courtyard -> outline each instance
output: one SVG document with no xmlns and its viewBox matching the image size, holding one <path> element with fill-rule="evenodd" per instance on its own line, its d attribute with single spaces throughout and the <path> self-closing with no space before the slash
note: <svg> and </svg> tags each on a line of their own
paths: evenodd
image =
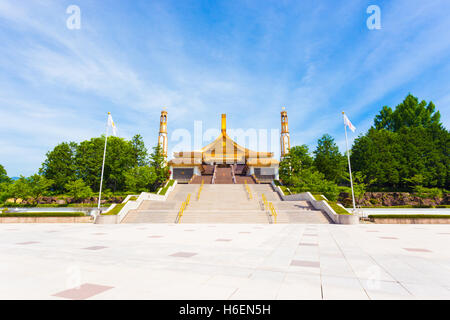
<svg viewBox="0 0 450 320">
<path fill-rule="evenodd" d="M 79 224 L 1 224 L 0 229 L 0 299 L 228 299 L 232 300 L 249 299 L 261 300 L 270 299 L 450 299 L 450 227 L 446 225 L 377 225 L 371 224 L 351 225 L 301 224 L 277 225 L 237 224 L 139 224 L 105 225 Z"/>
</svg>

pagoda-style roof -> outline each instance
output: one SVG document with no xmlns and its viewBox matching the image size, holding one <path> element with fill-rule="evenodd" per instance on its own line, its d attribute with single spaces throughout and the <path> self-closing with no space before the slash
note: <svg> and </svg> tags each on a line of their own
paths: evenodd
<svg viewBox="0 0 450 320">
<path fill-rule="evenodd" d="M 253 166 L 269 166 L 276 165 L 280 162 L 273 158 L 273 152 L 257 152 L 241 146 L 228 136 L 226 132 L 226 119 L 225 115 L 222 115 L 222 130 L 220 135 L 212 142 L 198 151 L 178 152 L 174 153 L 174 158 L 168 163 L 173 166 L 198 165 L 205 163 L 211 164 L 213 163 L 220 164 L 245 164 Z"/>
</svg>

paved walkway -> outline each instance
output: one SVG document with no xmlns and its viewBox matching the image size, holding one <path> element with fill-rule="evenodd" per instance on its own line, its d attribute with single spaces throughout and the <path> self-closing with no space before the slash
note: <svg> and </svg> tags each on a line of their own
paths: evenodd
<svg viewBox="0 0 450 320">
<path fill-rule="evenodd" d="M 253 225 L 199 224 L 191 225 L 147 224 L 103 225 L 81 224 L 6 224 L 0 226 L 0 299 L 408 299 L 421 298 L 450 299 L 450 225 L 364 225 L 354 226 L 332 225 Z"/>
</svg>

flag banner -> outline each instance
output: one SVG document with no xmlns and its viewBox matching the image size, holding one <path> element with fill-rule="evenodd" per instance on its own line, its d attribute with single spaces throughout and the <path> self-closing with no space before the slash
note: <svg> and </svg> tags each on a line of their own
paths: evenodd
<svg viewBox="0 0 450 320">
<path fill-rule="evenodd" d="M 349 127 L 349 129 L 353 132 L 355 132 L 356 129 L 345 114 L 344 115 L 344 124 Z"/>
<path fill-rule="evenodd" d="M 111 127 L 112 131 L 112 135 L 115 136 L 117 136 L 117 129 L 113 120 L 111 114 L 108 114 L 108 126 Z"/>
</svg>

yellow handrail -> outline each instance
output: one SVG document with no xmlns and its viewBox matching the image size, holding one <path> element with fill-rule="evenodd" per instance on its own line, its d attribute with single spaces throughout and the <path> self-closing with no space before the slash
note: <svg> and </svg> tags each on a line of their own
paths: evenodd
<svg viewBox="0 0 450 320">
<path fill-rule="evenodd" d="M 176 223 L 180 223 L 181 219 L 182 216 L 186 206 L 186 202 L 183 202 L 181 206 L 177 216 Z"/>
<path fill-rule="evenodd" d="M 244 181 L 246 190 L 249 196 L 249 199 L 253 199 L 253 197 L 250 189 L 247 183 L 247 182 L 246 178 Z"/>
<path fill-rule="evenodd" d="M 189 205 L 190 201 L 191 194 L 188 194 L 186 201 L 183 202 L 181 206 L 177 216 L 176 223 L 180 223 L 181 219 L 186 208 Z"/>
<path fill-rule="evenodd" d="M 200 198 L 201 192 L 203 188 L 204 183 L 204 179 L 202 179 L 202 182 L 199 189 L 197 196 L 197 200 L 201 199 Z"/>
<path fill-rule="evenodd" d="M 274 207 L 272 202 L 269 202 L 269 208 L 271 212 L 271 214 L 274 218 L 274 222 L 276 225 L 277 217 L 277 213 Z"/>
<path fill-rule="evenodd" d="M 268 206 L 268 203 L 267 199 L 263 193 L 262 195 L 262 199 L 264 207 L 264 210 L 267 210 Z"/>
<path fill-rule="evenodd" d="M 188 206 L 190 202 L 190 200 L 191 194 L 188 194 L 186 202 L 186 206 Z"/>
</svg>

